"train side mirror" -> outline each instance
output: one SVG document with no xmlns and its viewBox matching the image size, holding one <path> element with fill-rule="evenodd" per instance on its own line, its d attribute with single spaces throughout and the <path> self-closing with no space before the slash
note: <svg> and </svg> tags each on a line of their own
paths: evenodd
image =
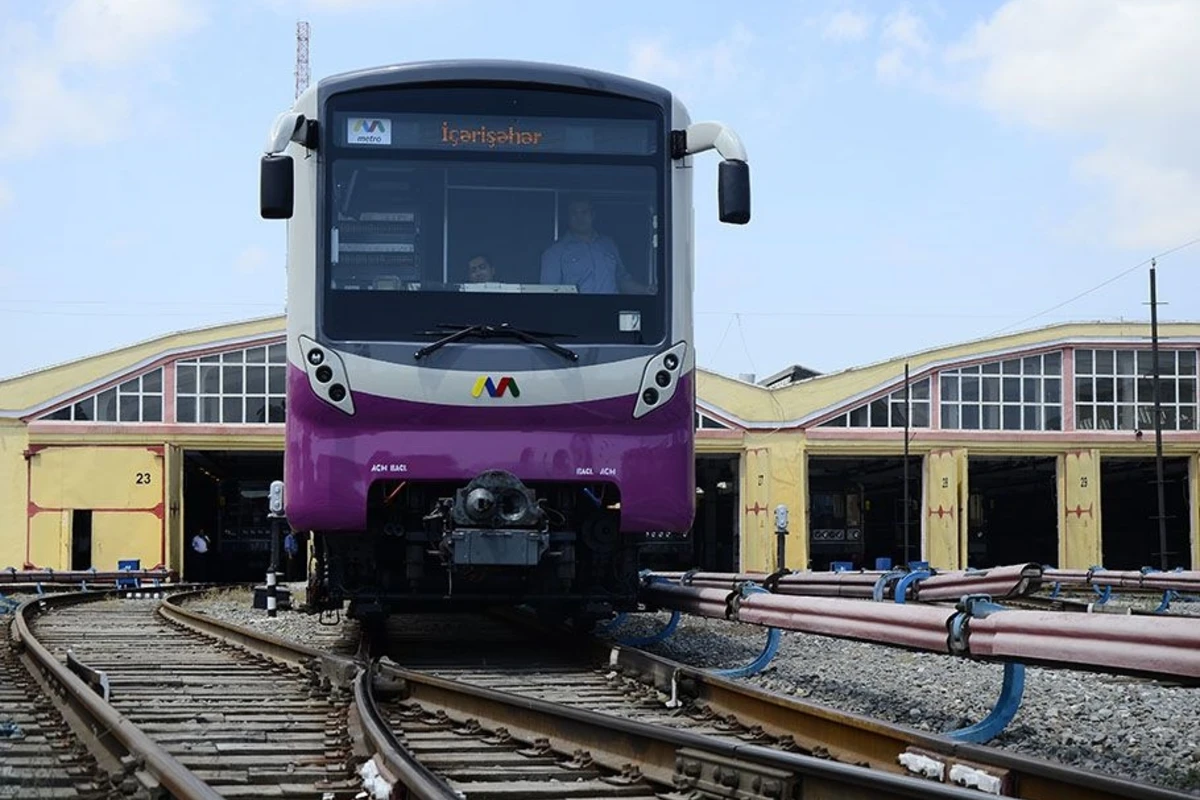
<svg viewBox="0 0 1200 800">
<path fill-rule="evenodd" d="M 260 196 L 261 216 L 265 219 L 290 219 L 293 213 L 294 195 L 294 181 L 293 160 L 290 155 L 276 154 L 262 156 L 260 168 Z"/>
<path fill-rule="evenodd" d="M 746 224 L 750 219 L 751 214 L 749 165 L 743 161 L 725 159 L 719 165 L 719 179 L 718 192 L 719 216 L 721 223 Z"/>
</svg>

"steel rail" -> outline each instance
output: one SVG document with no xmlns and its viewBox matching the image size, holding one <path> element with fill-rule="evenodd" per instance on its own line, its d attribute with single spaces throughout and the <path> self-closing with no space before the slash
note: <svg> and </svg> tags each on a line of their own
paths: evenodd
<svg viewBox="0 0 1200 800">
<path fill-rule="evenodd" d="M 47 677 L 64 690 L 66 701 L 75 713 L 88 721 L 96 742 L 123 763 L 128 755 L 140 764 L 140 770 L 152 777 L 152 781 L 144 774 L 137 776 L 146 789 L 155 789 L 154 782 L 180 800 L 221 800 L 222 796 L 201 780 L 97 694 L 38 641 L 31 631 L 29 624 L 33 616 L 48 609 L 104 599 L 112 596 L 113 591 L 83 592 L 34 598 L 25 601 L 17 610 L 13 631 L 14 638 Z M 113 743 L 119 743 L 123 753 L 114 750 Z"/>
<path fill-rule="evenodd" d="M 338 655 L 279 637 L 267 632 L 254 630 L 215 618 L 180 605 L 178 601 L 200 598 L 212 590 L 200 588 L 170 593 L 157 608 L 158 614 L 168 620 L 209 636 L 223 640 L 297 667 L 310 669 L 331 681 L 331 685 L 348 689 L 361 663 L 350 657 Z"/>
<path fill-rule="evenodd" d="M 374 696 L 370 670 L 359 670 L 354 681 L 355 706 L 365 739 L 374 752 L 377 759 L 382 762 L 380 772 L 390 784 L 400 782 L 408 791 L 408 797 L 414 800 L 462 800 L 459 794 L 443 779 L 413 758 L 393 734 L 379 709 Z"/>
<path fill-rule="evenodd" d="M 743 595 L 735 591 L 689 587 L 654 580 L 643 587 L 642 598 L 649 608 L 670 610 L 782 629 L 988 660 L 1015 660 L 1038 665 L 1172 680 L 1200 680 L 1200 621 L 1183 617 L 1156 617 L 1079 614 L 1007 609 L 973 613 L 971 603 L 965 600 L 954 607 L 891 603 L 874 603 L 836 598 L 783 596 L 767 593 Z"/>
<path fill-rule="evenodd" d="M 735 743 L 674 728 L 650 724 L 442 678 L 388 664 L 379 665 L 380 673 L 399 683 L 404 699 L 427 708 L 440 708 L 449 715 L 478 721 L 483 727 L 504 728 L 514 737 L 531 742 L 545 738 L 553 749 L 565 753 L 584 749 L 596 763 L 619 772 L 634 764 L 649 781 L 669 787 L 689 778 L 705 780 L 712 774 L 729 776 L 730 770 L 749 785 L 755 775 L 763 779 L 794 780 L 797 792 L 778 796 L 802 798 L 850 797 L 897 798 L 956 798 L 978 800 L 978 791 L 750 743 Z"/>
</svg>

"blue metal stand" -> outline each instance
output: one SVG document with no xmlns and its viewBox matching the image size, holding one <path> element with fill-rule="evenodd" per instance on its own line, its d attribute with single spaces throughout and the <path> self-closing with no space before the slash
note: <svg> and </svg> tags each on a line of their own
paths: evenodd
<svg viewBox="0 0 1200 800">
<path fill-rule="evenodd" d="M 877 579 L 873 587 L 872 599 L 876 602 L 883 601 L 887 586 L 891 583 L 898 580 L 908 574 L 907 570 L 901 568 L 897 568 L 888 571 Z"/>
<path fill-rule="evenodd" d="M 959 741 L 975 743 L 986 743 L 1003 731 L 1016 715 L 1022 701 L 1025 683 L 1025 666 L 1018 662 L 1005 662 L 1001 690 L 994 706 L 984 719 L 972 725 L 945 733 L 947 737 Z M 964 653 L 970 652 L 966 641 L 969 634 L 967 623 L 971 617 L 983 618 L 995 612 L 1005 610 L 1004 606 L 994 603 L 989 595 L 970 595 L 963 598 L 958 605 L 959 613 L 951 618 L 950 635 L 952 650 Z"/>
<path fill-rule="evenodd" d="M 909 586 L 921 580 L 931 576 L 932 572 L 926 569 L 917 569 L 905 575 L 898 580 L 894 589 L 894 602 L 898 604 L 904 604 L 906 601 L 906 595 Z"/>
<path fill-rule="evenodd" d="M 882 602 L 885 598 L 887 588 L 892 582 L 896 584 L 893 590 L 893 600 L 898 603 L 904 603 L 908 587 L 920 580 L 930 577 L 935 573 L 929 566 L 927 562 L 910 562 L 907 568 L 901 567 L 890 570 L 879 577 L 873 587 L 872 598 L 875 602 Z"/>
<path fill-rule="evenodd" d="M 1089 582 L 1092 583 L 1091 588 L 1099 597 L 1095 604 L 1098 605 L 1103 605 L 1111 599 L 1112 593 L 1112 586 L 1108 585 L 1098 586 L 1091 580 L 1095 573 L 1104 572 L 1104 568 L 1098 565 L 1094 565 L 1089 570 Z"/>
<path fill-rule="evenodd" d="M 1006 662 L 1004 666 L 1003 679 L 1000 694 L 993 708 L 983 720 L 970 726 L 949 732 L 945 735 L 954 740 L 975 743 L 986 743 L 1000 733 L 1011 721 L 1018 711 L 1022 700 L 1025 681 L 1025 665 L 1015 662 Z"/>
<path fill-rule="evenodd" d="M 748 664 L 738 667 L 710 670 L 714 675 L 733 678 L 747 677 L 756 674 L 764 669 L 773 659 L 778 651 L 781 640 L 781 633 L 778 628 L 772 627 L 768 629 L 767 640 L 761 653 Z M 736 620 L 737 614 L 737 601 L 751 594 L 770 594 L 768 590 L 755 584 L 748 582 L 741 585 L 735 594 L 731 595 L 730 601 L 730 611 L 726 613 L 730 618 Z"/>
</svg>

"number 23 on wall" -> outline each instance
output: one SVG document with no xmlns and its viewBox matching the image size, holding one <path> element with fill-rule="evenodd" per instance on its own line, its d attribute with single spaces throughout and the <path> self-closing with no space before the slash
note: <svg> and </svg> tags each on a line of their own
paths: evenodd
<svg viewBox="0 0 1200 800">
<path fill-rule="evenodd" d="M 151 484 L 151 473 L 147 472 L 137 472 L 135 478 L 135 483 L 139 485 L 147 485 Z"/>
</svg>

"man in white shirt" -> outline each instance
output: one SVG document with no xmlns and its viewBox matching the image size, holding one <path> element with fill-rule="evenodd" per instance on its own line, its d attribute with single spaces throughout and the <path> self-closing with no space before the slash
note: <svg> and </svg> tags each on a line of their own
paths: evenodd
<svg viewBox="0 0 1200 800">
<path fill-rule="evenodd" d="M 192 538 L 191 545 L 194 555 L 193 561 L 194 567 L 192 580 L 196 582 L 205 582 L 208 578 L 208 554 L 211 543 L 205 529 L 201 526 Z"/>
</svg>

